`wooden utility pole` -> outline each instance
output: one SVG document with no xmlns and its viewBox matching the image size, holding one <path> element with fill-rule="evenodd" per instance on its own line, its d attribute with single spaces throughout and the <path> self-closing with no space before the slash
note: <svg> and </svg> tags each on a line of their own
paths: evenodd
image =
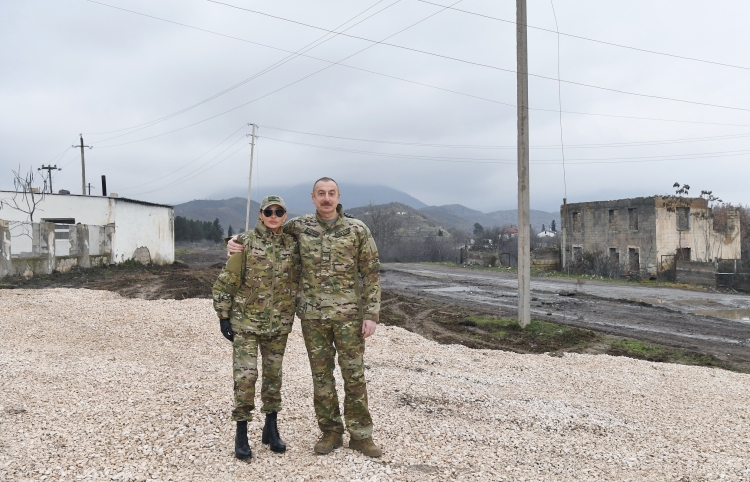
<svg viewBox="0 0 750 482">
<path fill-rule="evenodd" d="M 251 204 L 251 195 L 252 175 L 253 163 L 254 147 L 256 135 L 256 130 L 257 126 L 254 124 L 248 124 L 252 126 L 251 141 L 250 164 L 249 172 L 248 189 L 248 194 L 246 214 L 246 222 L 245 231 L 249 231 L 250 216 Z"/>
<path fill-rule="evenodd" d="M 526 0 L 516 0 L 517 13 L 516 17 L 517 35 L 517 125 L 518 145 L 517 149 L 518 161 L 518 322 L 521 327 L 527 326 L 530 322 L 530 205 L 529 182 L 529 129 L 528 106 L 528 63 L 527 40 L 527 17 Z"/>
<path fill-rule="evenodd" d="M 84 148 L 88 147 L 90 150 L 94 146 L 88 146 L 84 145 L 84 140 L 83 142 L 82 134 L 80 134 L 80 145 L 76 146 L 76 145 L 71 146 L 74 148 L 80 147 L 81 151 L 82 178 L 82 195 L 86 195 L 86 186 L 85 169 Z"/>
<path fill-rule="evenodd" d="M 43 170 L 47 170 L 48 172 L 49 184 L 50 193 L 53 193 L 52 182 L 52 171 L 55 170 L 61 170 L 61 168 L 58 168 L 55 164 L 54 166 L 50 165 L 44 166 L 46 165 L 42 165 L 42 167 L 37 169 L 40 171 Z"/>
</svg>

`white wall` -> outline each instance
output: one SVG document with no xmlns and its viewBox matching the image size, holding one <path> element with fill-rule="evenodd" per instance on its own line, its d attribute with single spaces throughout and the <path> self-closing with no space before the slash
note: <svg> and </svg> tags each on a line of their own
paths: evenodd
<svg viewBox="0 0 750 482">
<path fill-rule="evenodd" d="M 151 255 L 152 262 L 160 264 L 174 263 L 174 233 L 173 228 L 174 214 L 173 207 L 140 202 L 121 198 L 73 195 L 47 194 L 36 210 L 33 221 L 38 222 L 50 218 L 72 218 L 78 223 L 93 225 L 115 224 L 115 234 L 113 242 L 113 259 L 118 263 L 131 258 L 138 247 L 144 246 L 148 248 Z M 24 213 L 6 206 L 0 209 L 0 219 L 19 222 L 28 220 L 28 216 Z M 16 192 L 0 191 L 0 199 L 10 201 Z M 20 202 L 23 195 L 19 194 L 15 198 Z"/>
<path fill-rule="evenodd" d="M 135 250 L 142 246 L 148 247 L 152 262 L 159 264 L 170 264 L 174 262 L 174 234 L 173 230 L 174 216 L 172 208 L 164 208 L 130 202 L 119 199 L 116 203 L 115 239 L 113 243 L 115 262 L 120 262 L 132 258 Z"/>
</svg>

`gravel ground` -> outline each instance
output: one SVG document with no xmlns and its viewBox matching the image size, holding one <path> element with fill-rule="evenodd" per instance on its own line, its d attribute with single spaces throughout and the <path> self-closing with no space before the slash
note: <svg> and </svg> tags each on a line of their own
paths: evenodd
<svg viewBox="0 0 750 482">
<path fill-rule="evenodd" d="M 0 326 L 0 480 L 432 480 L 750 480 L 750 376 L 716 369 L 654 363 L 603 355 L 526 355 L 437 344 L 400 328 L 381 326 L 368 344 L 366 356 L 370 402 L 375 422 L 375 440 L 385 449 L 383 458 L 375 461 L 343 447 L 327 457 L 311 453 L 318 435 L 312 407 L 310 373 L 298 323 L 291 336 L 285 363 L 283 397 L 286 407 L 280 415 L 280 430 L 290 449 L 283 455 L 274 454 L 260 444 L 261 421 L 250 423 L 253 462 L 241 462 L 233 459 L 233 424 L 229 417 L 231 406 L 230 344 L 221 337 L 209 300 L 128 300 L 112 292 L 77 289 L 0 290 Z"/>
</svg>

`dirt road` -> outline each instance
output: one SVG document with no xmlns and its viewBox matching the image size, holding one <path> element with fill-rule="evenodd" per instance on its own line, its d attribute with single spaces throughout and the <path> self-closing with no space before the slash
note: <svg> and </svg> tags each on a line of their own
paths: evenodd
<svg viewBox="0 0 750 482">
<path fill-rule="evenodd" d="M 750 364 L 750 320 L 730 320 L 718 316 L 743 316 L 746 310 L 750 314 L 750 296 L 618 283 L 589 281 L 581 283 L 573 279 L 549 278 L 534 278 L 532 282 L 532 317 L 620 336 L 711 354 L 722 360 L 730 359 L 741 365 Z M 513 317 L 516 313 L 517 283 L 516 274 L 436 265 L 410 264 L 385 264 L 382 273 L 383 289 L 409 296 L 444 301 L 473 308 L 484 307 L 491 312 Z M 714 317 L 702 313 L 713 313 Z"/>
</svg>

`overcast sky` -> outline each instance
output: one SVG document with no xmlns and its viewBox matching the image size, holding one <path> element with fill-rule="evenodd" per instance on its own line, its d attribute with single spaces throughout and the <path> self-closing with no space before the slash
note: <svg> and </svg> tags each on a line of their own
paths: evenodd
<svg viewBox="0 0 750 482">
<path fill-rule="evenodd" d="M 326 42 L 298 56 L 287 57 L 326 35 L 326 31 L 202 0 L 103 0 L 108 6 L 83 0 L 30 0 L 0 2 L 0 189 L 12 189 L 11 169 L 26 170 L 50 163 L 64 167 L 53 175 L 54 188 L 81 193 L 80 153 L 72 148 L 81 132 L 93 149 L 86 151 L 86 176 L 100 195 L 100 175 L 106 174 L 109 190 L 128 197 L 171 204 L 210 197 L 247 186 L 250 121 L 260 125 L 253 189 L 306 183 L 324 175 L 354 183 L 388 185 L 435 205 L 458 203 L 487 212 L 516 207 L 516 80 L 515 71 L 515 25 L 414 0 L 358 0 L 334 1 L 224 0 L 229 4 L 331 30 L 363 21 L 345 33 L 378 42 L 408 27 L 385 42 L 467 61 L 463 62 L 329 33 Z M 565 194 L 573 202 L 669 193 L 674 182 L 689 183 L 695 195 L 705 188 L 729 202 L 750 204 L 750 38 L 748 1 L 652 1 L 608 2 L 556 0 L 554 5 L 561 33 L 712 62 L 700 62 L 613 46 L 568 36 L 560 36 L 560 77 L 564 80 L 650 96 L 667 97 L 694 103 L 664 100 L 565 83 L 561 85 L 566 168 L 563 176 L 557 81 L 530 77 L 531 171 L 531 207 L 556 211 Z M 553 32 L 529 29 L 529 73 L 557 79 L 557 35 Z M 464 0 L 454 8 L 512 21 L 515 17 L 514 1 Z M 551 1 L 529 0 L 529 25 L 556 30 Z M 379 141 L 369 142 L 303 134 L 288 131 Z M 433 0 L 451 6 L 456 0 Z"/>
</svg>

